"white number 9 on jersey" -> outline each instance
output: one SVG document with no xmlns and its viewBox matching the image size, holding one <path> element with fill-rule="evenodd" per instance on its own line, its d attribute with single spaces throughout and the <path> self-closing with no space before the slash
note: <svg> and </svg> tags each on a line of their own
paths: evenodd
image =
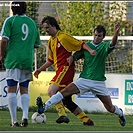
<svg viewBox="0 0 133 133">
<path fill-rule="evenodd" d="M 27 24 L 23 24 L 21 30 L 22 28 L 22 33 L 26 36 L 22 37 L 23 42 L 25 39 L 26 41 L 26 39 L 28 35 L 29 30 Z"/>
</svg>

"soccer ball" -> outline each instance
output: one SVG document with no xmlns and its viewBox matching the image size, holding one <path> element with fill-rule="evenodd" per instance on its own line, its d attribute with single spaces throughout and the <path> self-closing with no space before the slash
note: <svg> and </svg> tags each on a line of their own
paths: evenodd
<svg viewBox="0 0 133 133">
<path fill-rule="evenodd" d="M 36 123 L 39 124 L 44 123 L 45 125 L 46 121 L 46 115 L 44 113 L 40 114 L 38 112 L 34 112 L 36 113 L 33 113 L 32 118 L 31 116 L 32 123 Z"/>
</svg>

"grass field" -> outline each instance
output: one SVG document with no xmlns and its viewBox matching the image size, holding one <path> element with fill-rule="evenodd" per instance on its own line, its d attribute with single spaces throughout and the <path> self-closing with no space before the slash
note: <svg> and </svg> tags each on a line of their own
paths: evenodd
<svg viewBox="0 0 133 133">
<path fill-rule="evenodd" d="M 96 131 L 112 131 L 110 132 L 117 131 L 128 131 L 133 132 L 133 115 L 128 115 L 126 116 L 127 122 L 126 126 L 122 127 L 119 123 L 118 121 L 118 117 L 116 115 L 112 114 L 104 114 L 98 113 L 93 114 L 89 113 L 88 115 L 93 121 L 95 125 L 93 126 L 83 126 L 81 122 L 71 113 L 67 113 L 68 116 L 70 120 L 71 121 L 67 124 L 63 123 L 64 124 L 57 124 L 55 121 L 58 117 L 57 113 L 53 113 L 45 112 L 46 116 L 47 116 L 47 120 L 46 124 L 33 124 L 31 121 L 31 117 L 34 112 L 29 112 L 29 123 L 28 127 L 10 127 L 10 118 L 9 111 L 1 111 L 0 109 L 0 131 L 37 131 L 45 131 L 43 132 L 52 131 L 89 131 L 87 132 Z M 18 119 L 20 123 L 21 121 L 21 117 L 22 113 L 20 110 L 18 113 Z"/>
</svg>

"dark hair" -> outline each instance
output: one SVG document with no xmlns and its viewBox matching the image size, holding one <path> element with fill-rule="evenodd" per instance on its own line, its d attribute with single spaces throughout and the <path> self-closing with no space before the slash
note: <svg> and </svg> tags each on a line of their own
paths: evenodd
<svg viewBox="0 0 133 133">
<path fill-rule="evenodd" d="M 104 27 L 105 26 L 99 25 L 94 29 L 94 33 L 96 30 L 98 33 L 103 32 L 103 37 L 105 37 L 106 33 L 106 31 Z"/>
<path fill-rule="evenodd" d="M 53 28 L 55 26 L 57 30 L 61 30 L 59 25 L 55 18 L 50 16 L 47 16 L 43 18 L 42 22 L 43 23 L 41 24 L 46 23 L 52 26 Z"/>
<path fill-rule="evenodd" d="M 13 10 L 13 15 L 19 14 L 17 15 L 22 15 L 26 13 L 26 2 L 12 2 L 11 6 L 12 12 Z"/>
</svg>

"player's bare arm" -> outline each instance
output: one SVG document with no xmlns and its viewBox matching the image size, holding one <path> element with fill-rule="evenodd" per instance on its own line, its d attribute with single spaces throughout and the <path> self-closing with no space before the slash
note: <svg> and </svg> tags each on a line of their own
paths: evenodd
<svg viewBox="0 0 133 133">
<path fill-rule="evenodd" d="M 6 48 L 8 41 L 6 38 L 2 38 L 0 45 L 0 61 L 3 62 Z"/>
<path fill-rule="evenodd" d="M 92 49 L 85 43 L 83 46 L 83 48 L 89 52 L 90 52 L 90 54 L 94 56 L 95 54 L 96 56 L 96 51 Z"/>
<path fill-rule="evenodd" d="M 120 23 L 118 22 L 117 22 L 114 27 L 114 37 L 113 35 L 112 41 L 110 45 L 111 46 L 115 46 L 117 42 L 118 38 L 119 31 L 120 27 Z"/>
<path fill-rule="evenodd" d="M 39 68 L 34 72 L 34 75 L 37 79 L 38 77 L 38 76 L 41 72 L 42 71 L 46 70 L 46 68 L 50 67 L 53 63 L 48 61 L 46 62 Z"/>
<path fill-rule="evenodd" d="M 69 62 L 69 66 L 73 63 L 74 59 L 72 54 L 71 57 L 70 55 L 67 59 L 68 64 Z"/>
</svg>

